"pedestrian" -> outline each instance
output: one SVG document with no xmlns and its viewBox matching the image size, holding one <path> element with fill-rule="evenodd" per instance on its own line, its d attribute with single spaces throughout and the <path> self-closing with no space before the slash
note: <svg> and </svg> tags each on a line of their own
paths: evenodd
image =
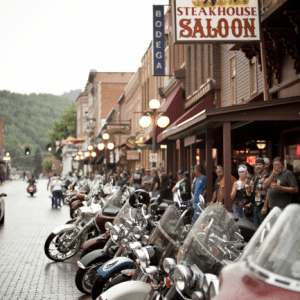
<svg viewBox="0 0 300 300">
<path fill-rule="evenodd" d="M 264 219 L 266 214 L 262 214 L 261 212 L 264 207 L 267 209 L 267 204 L 265 201 L 267 193 L 267 190 L 263 189 L 263 185 L 264 181 L 271 175 L 265 170 L 265 162 L 263 158 L 257 157 L 259 158 L 256 158 L 255 168 L 256 172 L 255 176 L 251 179 L 250 183 L 252 195 L 251 200 L 252 200 L 253 212 L 253 221 L 256 226 L 259 227 L 261 223 L 262 223 Z M 268 210 L 263 210 L 266 211 Z"/>
<path fill-rule="evenodd" d="M 23 181 L 25 181 L 26 176 L 26 172 L 24 170 L 23 175 Z"/>
<path fill-rule="evenodd" d="M 177 173 L 177 178 L 178 180 L 172 190 L 173 195 L 173 199 L 175 202 L 179 201 L 178 195 L 177 192 L 179 188 L 180 183 L 184 180 L 183 175 L 184 171 L 183 170 L 179 170 Z"/>
<path fill-rule="evenodd" d="M 146 169 L 145 171 L 146 175 L 142 178 L 142 188 L 148 192 L 150 192 L 151 184 L 152 184 L 152 180 L 154 176 L 153 177 L 150 173 L 150 169 Z"/>
<path fill-rule="evenodd" d="M 217 171 L 224 174 L 223 175 L 223 176 L 220 175 L 221 178 L 219 182 L 219 186 L 217 194 L 217 199 L 216 203 L 223 205 L 224 203 L 224 197 L 225 181 L 224 170 L 223 166 L 219 165 L 218 167 L 217 165 Z M 235 177 L 231 175 L 231 188 L 230 186 L 231 190 L 235 181 L 236 183 L 236 179 Z"/>
<path fill-rule="evenodd" d="M 140 189 L 142 185 L 142 176 L 141 172 L 139 168 L 137 168 L 136 167 L 135 172 L 132 176 L 130 182 L 130 186 L 132 186 L 136 188 L 136 189 Z"/>
<path fill-rule="evenodd" d="M 150 172 L 153 177 L 150 189 L 151 194 L 152 192 L 152 197 L 157 197 L 159 195 L 160 183 L 159 177 L 158 175 L 157 168 L 153 167 L 152 167 Z"/>
<path fill-rule="evenodd" d="M 216 169 L 217 178 L 213 187 L 213 194 L 211 203 L 215 203 L 217 202 L 217 198 L 219 190 L 221 180 L 224 178 L 224 170 L 222 166 L 217 166 Z"/>
<path fill-rule="evenodd" d="M 53 182 L 52 191 L 54 198 L 54 204 L 57 209 L 58 206 L 61 207 L 62 189 L 63 182 L 60 180 L 60 176 L 57 176 L 55 180 Z M 52 206 L 53 208 L 53 205 Z"/>
<path fill-rule="evenodd" d="M 271 173 L 270 172 L 270 162 L 269 158 L 265 157 L 266 158 L 262 158 L 264 159 L 264 164 L 265 162 L 264 166 L 265 172 Z"/>
<path fill-rule="evenodd" d="M 48 180 L 47 187 L 47 191 L 50 190 L 50 194 L 49 196 L 52 200 L 52 208 L 54 205 L 54 197 L 52 191 L 53 183 L 56 179 L 57 175 L 55 172 L 52 176 L 50 175 Z M 73 187 L 74 189 L 74 186 Z"/>
<path fill-rule="evenodd" d="M 195 189 L 195 185 L 197 177 L 195 174 L 194 170 L 194 166 L 191 166 L 191 188 L 192 198 L 194 195 Z"/>
<path fill-rule="evenodd" d="M 199 199 L 200 195 L 204 197 L 205 200 L 206 192 L 206 187 L 207 189 L 206 181 L 206 177 L 204 174 L 204 167 L 201 165 L 196 164 L 194 168 L 195 175 L 197 176 L 195 184 L 195 191 L 192 203 L 192 205 L 194 209 L 194 216 L 193 216 L 191 224 L 194 224 L 198 218 L 201 212 L 201 211 L 198 205 L 200 201 Z"/>
<path fill-rule="evenodd" d="M 292 194 L 298 194 L 298 186 L 297 181 L 293 173 L 285 168 L 283 159 L 280 157 L 276 157 L 273 161 L 273 170 L 268 178 L 264 181 L 263 186 L 265 190 L 269 188 L 268 195 L 266 200 L 268 203 L 268 207 L 271 209 L 277 206 L 283 210 L 287 205 L 291 203 L 292 198 Z M 266 214 L 266 208 L 264 207 L 261 212 L 262 214 Z"/>
<path fill-rule="evenodd" d="M 247 166 L 245 165 L 240 165 L 238 169 L 239 179 L 239 180 L 234 183 L 232 189 L 231 194 L 232 206 L 232 210 L 234 214 L 241 218 L 250 219 L 252 218 L 249 214 L 246 218 L 246 216 L 244 212 L 245 205 L 249 205 L 245 208 L 247 208 L 251 206 L 251 200 L 250 198 L 251 194 L 250 179 L 248 179 L 247 174 L 248 176 Z"/>
<path fill-rule="evenodd" d="M 168 199 L 169 195 L 169 178 L 167 174 L 163 171 L 161 173 L 160 171 L 159 178 L 160 182 L 159 187 L 159 192 L 160 196 L 164 199 Z"/>
<path fill-rule="evenodd" d="M 181 200 L 184 205 L 190 205 L 190 201 L 192 196 L 191 193 L 190 172 L 186 171 L 183 174 L 183 179 L 180 183 L 179 185 L 180 195 Z"/>
<path fill-rule="evenodd" d="M 176 183 L 176 177 L 175 179 L 174 174 L 171 170 L 168 174 L 169 178 L 169 195 L 168 199 L 172 199 L 171 200 L 173 199 L 173 195 L 172 190 L 174 187 Z"/>
</svg>

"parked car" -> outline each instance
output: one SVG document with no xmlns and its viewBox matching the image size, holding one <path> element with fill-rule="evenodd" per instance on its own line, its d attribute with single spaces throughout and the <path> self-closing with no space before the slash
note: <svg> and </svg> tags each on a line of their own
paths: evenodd
<svg viewBox="0 0 300 300">
<path fill-rule="evenodd" d="M 8 196 L 4 193 L 0 194 L 0 224 L 3 224 L 5 219 L 5 202 L 3 197 L 4 197 Z"/>
</svg>

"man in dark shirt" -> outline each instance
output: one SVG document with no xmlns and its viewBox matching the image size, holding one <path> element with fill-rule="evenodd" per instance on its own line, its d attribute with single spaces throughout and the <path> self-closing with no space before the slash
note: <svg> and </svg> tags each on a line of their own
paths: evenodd
<svg viewBox="0 0 300 300">
<path fill-rule="evenodd" d="M 151 174 L 153 177 L 153 178 L 150 190 L 152 193 L 152 197 L 155 197 L 159 195 L 160 182 L 157 170 L 156 168 L 151 168 Z"/>
</svg>

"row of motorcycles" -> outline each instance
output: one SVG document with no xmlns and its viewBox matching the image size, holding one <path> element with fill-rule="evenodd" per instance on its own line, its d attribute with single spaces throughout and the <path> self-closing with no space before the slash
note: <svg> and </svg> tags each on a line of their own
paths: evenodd
<svg viewBox="0 0 300 300">
<path fill-rule="evenodd" d="M 193 208 L 183 205 L 180 201 L 174 202 L 159 197 L 152 199 L 146 191 L 129 187 L 114 187 L 109 183 L 105 185 L 100 177 L 92 183 L 79 185 L 75 194 L 70 193 L 67 197 L 73 217 L 68 223 L 52 231 L 45 243 L 45 253 L 52 260 L 61 261 L 68 259 L 82 249 L 81 259 L 77 262 L 78 268 L 75 277 L 75 284 L 82 293 L 91 294 L 93 299 L 102 300 L 141 299 L 150 300 L 187 299 L 195 300 L 226 299 L 251 299 L 255 298 L 272 299 L 300 299 L 300 240 L 298 227 L 300 206 L 296 204 L 289 205 L 283 212 L 275 206 L 258 229 L 246 220 L 237 217 L 218 204 L 213 204 L 206 207 L 204 200 L 200 195 L 199 208 L 199 217 L 192 226 L 191 221 L 194 214 Z"/>
</svg>

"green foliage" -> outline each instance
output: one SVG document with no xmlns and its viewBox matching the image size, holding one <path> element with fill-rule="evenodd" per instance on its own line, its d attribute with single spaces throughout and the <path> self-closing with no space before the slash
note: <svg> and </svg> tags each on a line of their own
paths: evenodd
<svg viewBox="0 0 300 300">
<path fill-rule="evenodd" d="M 69 92 L 67 92 L 61 95 L 61 97 L 68 98 L 71 100 L 75 101 L 78 97 L 81 92 L 82 94 L 82 90 L 80 89 L 75 89 L 77 90 L 72 90 Z"/>
<path fill-rule="evenodd" d="M 49 138 L 51 142 L 52 150 L 51 150 L 53 155 L 56 159 L 61 160 L 61 153 L 60 151 L 56 152 L 55 140 L 56 141 L 61 141 L 62 139 L 66 139 L 71 136 L 76 137 L 76 121 L 77 111 L 76 104 L 73 102 L 70 106 L 70 107 L 64 110 L 64 114 L 61 116 L 59 120 L 54 122 L 54 125 L 51 132 L 49 134 Z"/>
<path fill-rule="evenodd" d="M 10 152 L 11 156 L 11 166 L 21 170 L 35 170 L 35 165 L 33 155 L 37 150 L 38 148 L 44 151 L 47 143 L 49 143 L 49 133 L 53 127 L 54 121 L 59 120 L 60 116 L 71 103 L 75 104 L 72 100 L 49 94 L 35 94 L 25 95 L 11 92 L 4 90 L 0 90 L 0 118 L 4 118 L 5 122 L 5 150 Z M 31 155 L 25 156 L 24 150 L 19 145 L 20 142 L 22 145 L 26 144 L 31 150 Z"/>
<path fill-rule="evenodd" d="M 44 173 L 49 174 L 51 171 L 52 173 L 52 163 L 54 160 L 54 158 L 47 158 L 43 160 L 42 163 L 42 168 Z"/>
</svg>

